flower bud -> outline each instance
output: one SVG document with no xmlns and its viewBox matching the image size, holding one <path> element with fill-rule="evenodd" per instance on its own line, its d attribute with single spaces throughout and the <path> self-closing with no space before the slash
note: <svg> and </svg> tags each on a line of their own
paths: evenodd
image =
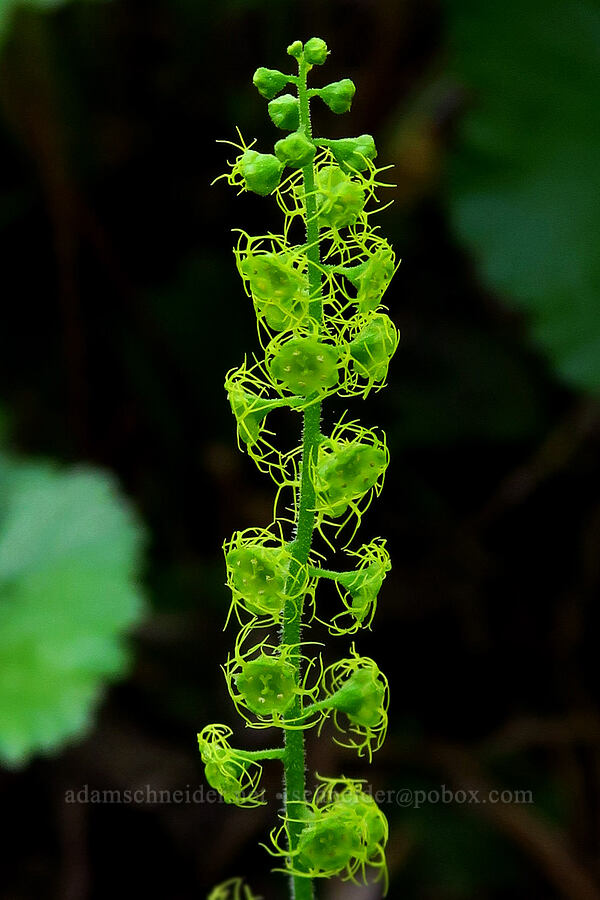
<svg viewBox="0 0 600 900">
<path fill-rule="evenodd" d="M 347 78 L 330 84 L 319 90 L 319 96 L 334 113 L 339 114 L 344 113 L 350 110 L 352 102 L 356 89 L 354 83 Z"/>
<path fill-rule="evenodd" d="M 292 168 L 301 168 L 307 165 L 313 160 L 316 150 L 315 145 L 306 136 L 302 131 L 297 131 L 280 140 L 275 145 L 275 153 L 280 162 Z"/>
<path fill-rule="evenodd" d="M 280 658 L 262 653 L 257 658 L 241 664 L 241 671 L 235 677 L 235 682 L 245 705 L 255 714 L 267 716 L 284 713 L 292 703 L 296 695 L 295 674 L 295 669 L 292 664 Z"/>
<path fill-rule="evenodd" d="M 355 138 L 348 138 L 336 140 L 331 140 L 328 144 L 333 153 L 335 159 L 341 167 L 343 171 L 357 171 L 362 172 L 368 168 L 368 164 L 367 160 L 374 160 L 377 154 L 374 140 L 371 135 L 365 134 Z"/>
<path fill-rule="evenodd" d="M 296 131 L 299 126 L 299 103 L 297 98 L 289 94 L 285 94 L 273 100 L 268 105 L 268 112 L 271 119 L 278 128 L 285 130 Z"/>
<path fill-rule="evenodd" d="M 286 389 L 303 396 L 335 386 L 338 380 L 338 352 L 335 347 L 318 341 L 313 338 L 293 338 L 280 347 L 270 365 L 270 370 L 273 377 L 282 383 Z"/>
<path fill-rule="evenodd" d="M 317 190 L 316 199 L 321 227 L 328 227 L 341 228 L 354 224 L 362 211 L 366 202 L 365 193 L 361 186 L 346 176 L 338 166 L 326 166 L 317 173 L 316 180 Z"/>
<path fill-rule="evenodd" d="M 288 46 L 287 50 L 287 54 L 297 59 L 299 59 L 302 54 L 303 48 L 302 42 L 299 39 Z"/>
<path fill-rule="evenodd" d="M 289 76 L 277 70 L 260 67 L 255 72 L 253 78 L 253 83 L 261 95 L 270 101 L 274 97 L 285 87 L 289 80 Z"/>
<path fill-rule="evenodd" d="M 385 693 L 385 686 L 377 676 L 378 673 L 371 668 L 362 668 L 356 670 L 339 690 L 328 699 L 331 707 L 345 713 L 352 723 L 372 728 L 376 727 L 380 722 L 384 713 L 383 708 Z"/>
<path fill-rule="evenodd" d="M 356 298 L 359 312 L 365 313 L 373 311 L 378 307 L 381 302 L 382 297 L 390 282 L 394 273 L 394 255 L 391 248 L 383 248 L 375 252 L 365 263 L 358 266 L 355 273 L 349 271 L 346 276 L 358 289 Z"/>
<path fill-rule="evenodd" d="M 383 381 L 386 377 L 390 360 L 397 347 L 399 335 L 392 321 L 386 314 L 376 313 L 365 327 L 363 327 L 349 345 L 350 353 L 357 373 L 370 381 L 377 382 Z"/>
<path fill-rule="evenodd" d="M 384 448 L 356 441 L 345 443 L 331 442 L 330 446 L 324 440 L 319 448 L 318 460 L 316 470 L 315 484 L 320 508 L 327 509 L 328 514 L 335 518 L 345 513 L 350 503 L 361 498 L 376 485 L 387 467 L 387 456 Z"/>
<path fill-rule="evenodd" d="M 262 196 L 267 196 L 278 186 L 283 166 L 273 154 L 265 154 L 247 149 L 238 161 L 239 170 L 244 180 L 247 189 Z"/>
<path fill-rule="evenodd" d="M 328 49 L 326 43 L 322 39 L 314 37 L 308 40 L 304 46 L 304 59 L 311 65 L 322 65 L 326 60 L 328 53 Z"/>
</svg>

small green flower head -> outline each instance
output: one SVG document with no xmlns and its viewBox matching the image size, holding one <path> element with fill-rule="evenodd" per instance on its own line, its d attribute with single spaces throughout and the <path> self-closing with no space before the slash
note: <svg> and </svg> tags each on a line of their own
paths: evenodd
<svg viewBox="0 0 600 900">
<path fill-rule="evenodd" d="M 354 84 L 350 79 L 346 78 L 332 83 L 318 90 L 318 94 L 321 98 L 332 111 L 337 114 L 341 114 L 349 111 L 351 107 L 352 102 L 356 89 Z"/>
<path fill-rule="evenodd" d="M 292 597 L 296 597 L 308 587 L 308 577 L 306 567 L 302 567 L 293 584 L 289 585 L 289 570 L 291 559 L 290 551 L 269 532 L 261 529 L 249 529 L 243 532 L 237 532 L 224 546 L 227 570 L 228 584 L 232 592 L 232 604 L 239 618 L 239 613 L 243 610 L 262 621 L 275 623 L 280 621 L 286 598 L 286 586 Z"/>
<path fill-rule="evenodd" d="M 358 427 L 355 431 L 357 436 L 349 439 L 332 437 L 323 439 L 319 447 L 318 456 L 315 472 L 315 484 L 317 496 L 317 511 L 335 518 L 342 516 L 350 506 L 357 513 L 356 502 L 375 489 L 380 490 L 389 459 L 387 448 L 373 431 Z"/>
<path fill-rule="evenodd" d="M 338 635 L 355 633 L 360 627 L 369 627 L 375 613 L 378 596 L 387 573 L 391 567 L 390 557 L 385 547 L 385 541 L 374 540 L 350 554 L 359 558 L 360 564 L 356 570 L 339 575 L 337 579 L 337 587 L 345 607 L 344 611 L 334 616 L 332 620 L 326 624 L 332 634 Z"/>
<path fill-rule="evenodd" d="M 385 856 L 385 849 L 389 834 L 387 819 L 372 797 L 363 791 L 361 781 L 343 778 L 331 779 L 318 776 L 321 783 L 315 794 L 314 805 L 321 808 L 338 810 L 342 815 L 346 814 L 359 820 L 361 824 L 361 832 L 362 850 L 358 864 L 354 866 L 352 876 L 354 881 L 357 872 L 361 871 L 362 879 L 366 884 L 366 866 L 379 868 L 379 877 L 383 879 L 387 891 L 387 870 Z"/>
<path fill-rule="evenodd" d="M 255 72 L 253 78 L 253 84 L 264 98 L 271 100 L 287 85 L 290 80 L 289 76 L 277 70 L 260 67 Z"/>
<path fill-rule="evenodd" d="M 386 378 L 390 361 L 397 348 L 400 336 L 398 331 L 388 315 L 383 313 L 374 313 L 362 326 L 356 335 L 349 343 L 349 349 L 355 374 L 358 382 L 365 381 L 364 393 L 365 397 L 374 385 L 382 387 Z"/>
<path fill-rule="evenodd" d="M 329 878 L 339 874 L 352 872 L 353 863 L 362 853 L 362 831 L 358 816 L 346 815 L 344 810 L 332 808 L 324 810 L 320 810 L 313 820 L 302 830 L 298 843 L 295 864 L 299 871 L 312 878 Z"/>
<path fill-rule="evenodd" d="M 365 192 L 359 183 L 354 181 L 342 171 L 340 167 L 335 165 L 327 165 L 319 169 L 316 176 L 316 200 L 320 223 L 322 227 L 329 227 L 337 229 L 349 226 L 356 222 L 363 210 L 366 202 Z"/>
<path fill-rule="evenodd" d="M 280 385 L 286 390 L 302 396 L 309 396 L 314 393 L 323 392 L 337 385 L 339 380 L 338 366 L 339 362 L 339 352 L 337 348 L 311 337 L 293 337 L 284 343 L 272 342 L 267 351 L 272 357 L 269 367 L 270 373 L 275 382 L 275 386 L 279 389 Z"/>
<path fill-rule="evenodd" d="M 297 98 L 289 94 L 284 94 L 271 101 L 268 105 L 268 112 L 271 119 L 276 126 L 282 130 L 297 131 L 299 127 L 299 103 Z"/>
<path fill-rule="evenodd" d="M 325 63 L 329 52 L 326 43 L 322 39 L 314 37 L 306 42 L 304 46 L 304 60 L 311 65 L 321 65 Z"/>
<path fill-rule="evenodd" d="M 269 728 L 275 726 L 286 728 L 309 728 L 316 724 L 323 714 L 298 720 L 285 716 L 297 697 L 305 697 L 313 701 L 320 682 L 320 675 L 312 688 L 308 688 L 308 679 L 312 672 L 311 661 L 302 656 L 299 648 L 288 645 L 275 647 L 267 643 L 267 638 L 244 653 L 241 648 L 244 641 L 251 631 L 251 626 L 246 626 L 239 635 L 234 654 L 228 658 L 224 671 L 229 691 L 237 710 L 251 728 Z M 296 684 L 296 669 L 294 663 L 298 658 L 305 659 L 308 663 L 301 685 Z"/>
<path fill-rule="evenodd" d="M 240 752 L 230 747 L 228 740 L 232 733 L 231 729 L 224 725 L 208 725 L 197 735 L 201 757 L 205 767 L 205 773 L 208 783 L 223 796 L 225 802 L 242 807 L 252 807 L 266 804 L 262 798 L 263 792 L 258 790 L 263 767 L 254 761 L 245 760 Z"/>
<path fill-rule="evenodd" d="M 371 135 L 365 134 L 355 138 L 348 138 L 328 141 L 327 145 L 331 150 L 336 161 L 344 172 L 362 172 L 368 169 L 370 161 L 374 160 L 377 155 L 374 139 Z"/>
<path fill-rule="evenodd" d="M 242 277 L 248 282 L 258 318 L 263 320 L 269 328 L 278 332 L 299 326 L 308 314 L 308 291 L 305 277 L 294 264 L 289 254 L 270 252 L 255 253 L 249 248 L 245 254 L 239 253 L 238 264 Z"/>
<path fill-rule="evenodd" d="M 357 288 L 356 300 L 359 312 L 364 313 L 375 311 L 380 304 L 382 297 L 394 274 L 395 268 L 395 258 L 391 247 L 385 245 L 379 249 L 363 264 L 357 267 L 355 273 L 348 272 L 347 277 Z"/>
<path fill-rule="evenodd" d="M 232 183 L 240 183 L 235 177 L 239 174 L 243 188 L 262 196 L 266 196 L 273 192 L 279 184 L 283 166 L 275 155 L 260 153 L 248 148 L 236 161 L 231 175 Z"/>
<path fill-rule="evenodd" d="M 253 893 L 249 886 L 244 884 L 243 879 L 239 878 L 233 878 L 221 883 L 214 888 L 208 896 L 207 900 L 262 900 L 264 899 Z"/>
<path fill-rule="evenodd" d="M 335 726 L 345 735 L 345 739 L 336 741 L 342 746 L 356 749 L 360 757 L 366 752 L 370 759 L 373 751 L 377 750 L 383 743 L 387 730 L 387 710 L 389 703 L 389 689 L 387 680 L 372 659 L 359 656 L 352 646 L 352 656 L 334 664 L 325 670 L 323 681 L 328 698 L 328 707 L 334 711 Z M 340 718 L 339 713 L 343 713 L 350 725 L 344 723 Z"/>
<path fill-rule="evenodd" d="M 294 700 L 295 694 L 295 670 L 292 664 L 279 657 L 261 653 L 258 657 L 247 662 L 242 663 L 239 674 L 235 675 L 235 684 L 246 706 L 253 712 L 259 715 L 281 715 L 290 707 Z"/>
<path fill-rule="evenodd" d="M 363 883 L 367 883 L 367 867 L 378 869 L 380 877 L 387 883 L 387 871 L 385 859 L 385 847 L 388 836 L 388 827 L 385 817 L 371 797 L 362 791 L 361 783 L 346 778 L 326 779 L 320 777 L 321 783 L 311 804 L 307 805 L 305 817 L 306 824 L 300 834 L 297 847 L 291 857 L 287 848 L 279 846 L 280 838 L 289 831 L 287 824 L 271 835 L 276 855 L 287 857 L 287 872 L 298 876 L 310 878 L 330 878 L 338 875 L 357 884 L 359 874 Z"/>
<path fill-rule="evenodd" d="M 314 143 L 307 138 L 303 131 L 297 131 L 280 140 L 275 145 L 275 153 L 279 161 L 284 165 L 294 169 L 305 167 L 312 162 L 316 151 Z"/>
</svg>

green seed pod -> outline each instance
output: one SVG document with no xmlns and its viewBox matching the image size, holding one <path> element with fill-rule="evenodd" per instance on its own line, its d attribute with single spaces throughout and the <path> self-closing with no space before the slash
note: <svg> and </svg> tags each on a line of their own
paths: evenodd
<svg viewBox="0 0 600 900">
<path fill-rule="evenodd" d="M 315 338 L 293 338 L 278 348 L 270 364 L 270 372 L 273 378 L 282 383 L 285 388 L 293 393 L 308 396 L 316 392 L 326 390 L 336 385 L 338 381 L 338 350 L 333 346 L 320 342 Z"/>
<path fill-rule="evenodd" d="M 365 313 L 375 310 L 380 304 L 382 297 L 390 282 L 394 273 L 394 255 L 391 249 L 385 248 L 376 251 L 367 262 L 357 267 L 356 273 L 348 272 L 347 277 L 358 289 L 356 300 L 359 312 Z"/>
<path fill-rule="evenodd" d="M 333 708 L 345 713 L 352 723 L 371 728 L 376 727 L 381 720 L 384 713 L 383 706 L 386 689 L 384 684 L 378 677 L 379 673 L 371 668 L 362 668 L 355 671 L 330 699 L 330 703 Z"/>
<path fill-rule="evenodd" d="M 303 50 L 303 46 L 301 40 L 295 41 L 287 47 L 287 54 L 297 59 L 301 57 Z"/>
<path fill-rule="evenodd" d="M 268 715 L 283 714 L 292 704 L 296 695 L 295 680 L 295 668 L 291 663 L 274 656 L 262 653 L 255 659 L 242 663 L 239 674 L 234 676 L 235 683 L 245 705 L 254 713 L 260 715 Z"/>
<path fill-rule="evenodd" d="M 276 331 L 284 331 L 299 325 L 308 313 L 308 297 L 305 279 L 289 259 L 281 254 L 268 252 L 248 255 L 240 265 L 242 275 L 248 278 L 257 313 L 266 320 L 268 326 Z"/>
<path fill-rule="evenodd" d="M 334 518 L 341 516 L 352 502 L 359 499 L 375 486 L 385 471 L 388 460 L 385 448 L 355 441 L 346 443 L 330 441 L 326 439 L 320 444 L 315 476 L 315 483 L 320 507 Z"/>
<path fill-rule="evenodd" d="M 247 149 L 238 160 L 238 167 L 244 181 L 246 189 L 263 196 L 270 194 L 279 184 L 283 166 L 276 156 Z"/>
<path fill-rule="evenodd" d="M 296 131 L 299 127 L 299 103 L 297 98 L 289 94 L 284 94 L 271 101 L 268 105 L 268 112 L 271 119 L 276 126 L 283 130 Z"/>
<path fill-rule="evenodd" d="M 352 102 L 356 89 L 354 84 L 350 79 L 346 78 L 336 82 L 331 83 L 318 91 L 319 96 L 334 113 L 339 114 L 344 113 L 350 110 Z"/>
<path fill-rule="evenodd" d="M 385 314 L 379 313 L 374 315 L 349 344 L 350 353 L 357 374 L 366 379 L 369 383 L 382 382 L 386 377 L 390 361 L 398 346 L 399 334 L 391 319 Z"/>
<path fill-rule="evenodd" d="M 308 40 L 304 46 L 304 60 L 311 65 L 321 65 L 325 63 L 328 53 L 328 48 L 326 44 L 322 39 L 314 37 Z"/>
<path fill-rule="evenodd" d="M 298 843 L 298 865 L 315 877 L 329 877 L 342 872 L 350 867 L 353 859 L 360 855 L 362 849 L 360 824 L 358 818 L 352 815 L 347 815 L 344 810 L 330 808 L 319 812 L 313 821 L 306 826 L 301 833 Z"/>
<path fill-rule="evenodd" d="M 354 224 L 363 210 L 365 203 L 365 193 L 361 186 L 344 174 L 338 166 L 331 165 L 324 167 L 318 171 L 316 178 L 317 193 L 316 198 L 319 220 L 322 227 L 332 227 L 337 229 Z"/>
<path fill-rule="evenodd" d="M 289 76 L 277 70 L 260 67 L 255 72 L 253 78 L 253 83 L 261 95 L 269 100 L 275 97 L 286 85 L 290 80 Z"/>
<path fill-rule="evenodd" d="M 348 138 L 329 141 L 327 145 L 331 150 L 337 163 L 339 164 L 343 171 L 365 171 L 368 167 L 368 161 L 374 160 L 377 155 L 374 139 L 371 135 L 365 134 L 355 138 Z"/>
<path fill-rule="evenodd" d="M 246 545 L 233 548 L 226 553 L 226 563 L 231 586 L 241 597 L 246 608 L 255 615 L 267 615 L 277 617 L 282 611 L 286 599 L 285 588 L 289 569 L 290 553 L 283 548 Z"/>
<path fill-rule="evenodd" d="M 275 145 L 275 153 L 280 162 L 292 168 L 301 168 L 311 163 L 315 155 L 316 149 L 314 143 L 308 139 L 303 131 L 297 131 L 280 140 Z"/>
</svg>

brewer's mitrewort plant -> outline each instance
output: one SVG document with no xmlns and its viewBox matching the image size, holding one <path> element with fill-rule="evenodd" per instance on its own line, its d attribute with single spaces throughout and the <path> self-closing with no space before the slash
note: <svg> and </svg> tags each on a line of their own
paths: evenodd
<svg viewBox="0 0 600 900">
<path fill-rule="evenodd" d="M 283 216 L 282 233 L 252 236 L 240 231 L 234 252 L 240 276 L 255 308 L 262 354 L 227 374 L 226 387 L 241 445 L 277 486 L 273 525 L 236 532 L 224 546 L 231 605 L 228 618 L 238 622 L 239 632 L 223 671 L 235 706 L 249 727 L 282 729 L 284 745 L 250 752 L 231 746 L 232 729 L 220 724 L 205 726 L 198 738 L 207 780 L 230 803 L 251 807 L 265 802 L 260 785 L 263 760 L 276 760 L 284 767 L 285 807 L 268 849 L 280 861 L 279 870 L 289 873 L 294 900 L 313 898 L 313 880 L 334 877 L 366 881 L 370 871 L 386 883 L 387 820 L 360 780 L 317 776 L 318 786 L 308 801 L 305 783 L 305 731 L 331 718 L 340 736 L 337 742 L 370 759 L 386 737 L 388 682 L 372 659 L 359 655 L 353 643 L 346 657 L 324 668 L 313 644 L 302 641 L 302 626 L 317 619 L 335 636 L 353 635 L 372 624 L 380 588 L 391 563 L 382 538 L 348 551 L 366 507 L 381 490 L 389 458 L 384 434 L 343 416 L 331 429 L 321 431 L 322 402 L 330 396 L 363 397 L 382 387 L 400 336 L 381 301 L 397 266 L 393 250 L 372 223 L 380 172 L 373 163 L 377 152 L 371 135 L 333 140 L 312 135 L 309 102 L 318 97 L 336 114 L 349 111 L 356 86 L 348 79 L 309 89 L 307 73 L 324 63 L 329 52 L 323 39 L 293 42 L 287 53 L 298 62 L 298 75 L 259 67 L 253 78 L 275 126 L 290 133 L 276 142 L 273 154 L 258 152 L 242 140 L 226 178 L 233 187 L 275 197 Z M 269 414 L 284 406 L 303 416 L 302 445 L 288 452 L 279 449 L 267 424 Z M 343 548 L 352 558 L 347 571 L 330 570 L 314 546 L 315 532 L 322 538 L 321 548 L 335 549 L 333 541 L 344 533 Z M 339 610 L 327 620 L 315 597 L 320 579 L 334 581 L 339 595 Z M 216 889 L 212 896 L 253 896 L 235 879 Z M 291 84 L 297 95 L 281 92 Z"/>
</svg>

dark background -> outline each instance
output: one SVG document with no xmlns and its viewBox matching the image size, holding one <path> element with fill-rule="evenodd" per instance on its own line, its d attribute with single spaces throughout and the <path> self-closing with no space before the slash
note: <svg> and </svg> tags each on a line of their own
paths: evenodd
<svg viewBox="0 0 600 900">
<path fill-rule="evenodd" d="M 362 539 L 385 535 L 393 560 L 373 629 L 357 643 L 389 675 L 392 694 L 389 737 L 371 766 L 311 735 L 309 770 L 367 778 L 377 789 L 527 789 L 532 804 L 426 803 L 418 809 L 389 804 L 391 898 L 442 900 L 600 897 L 600 741 L 597 648 L 600 517 L 596 356 L 590 351 L 579 369 L 561 357 L 562 341 L 543 338 L 546 312 L 577 358 L 598 321 L 597 278 L 568 279 L 597 265 L 588 253 L 600 231 L 580 216 L 569 193 L 581 159 L 593 160 L 598 128 L 580 90 L 581 131 L 560 113 L 574 108 L 567 94 L 552 102 L 554 94 L 581 73 L 575 19 L 583 10 L 597 28 L 598 5 L 513 3 L 498 12 L 490 2 L 261 2 L 257 0 L 115 0 L 109 3 L 70 3 L 46 14 L 26 3 L 14 11 L 0 50 L 0 222 L 3 290 L 0 366 L 1 408 L 14 453 L 96 464 L 115 471 L 152 534 L 145 574 L 151 612 L 132 638 L 136 663 L 128 679 L 110 690 L 87 739 L 19 771 L 2 773 L 5 869 L 1 897 L 81 900 L 130 895 L 189 900 L 229 876 L 242 875 L 265 898 L 284 898 L 285 886 L 258 845 L 275 822 L 276 804 L 250 812 L 219 804 L 66 805 L 68 788 L 193 788 L 205 782 L 194 736 L 205 723 L 223 721 L 237 728 L 240 745 L 257 746 L 269 736 L 238 727 L 220 670 L 234 633 L 221 631 L 228 602 L 220 544 L 234 530 L 270 522 L 273 487 L 235 447 L 234 425 L 222 387 L 224 373 L 257 347 L 252 312 L 233 265 L 230 229 L 277 230 L 275 203 L 210 183 L 233 155 L 215 139 L 235 139 L 235 126 L 267 152 L 277 135 L 250 80 L 257 65 L 285 68 L 287 44 L 316 34 L 333 50 L 322 78 L 352 77 L 358 86 L 352 114 L 338 118 L 314 105 L 317 134 L 375 134 L 381 164 L 395 164 L 381 228 L 404 260 L 386 299 L 403 337 L 385 391 L 352 408 L 366 424 L 384 427 L 393 457 L 384 492 L 363 520 Z M 478 112 L 503 110 L 508 127 L 485 133 L 492 164 L 473 151 Z M 544 285 L 544 259 L 560 257 L 565 248 L 562 306 Z M 321 885 L 323 898 L 378 897 L 378 889 Z M 520 200 L 541 170 L 549 173 L 540 208 Z M 573 245 L 540 239 L 540 222 L 552 237 L 552 222 L 573 226 Z M 468 219 L 464 202 L 485 182 L 486 203 Z M 554 26 L 548 56 L 536 58 L 536 35 Z M 526 138 L 530 159 L 519 175 L 519 142 Z M 575 135 L 580 157 L 564 150 L 564 134 Z M 277 765 L 266 770 L 270 793 L 277 791 Z M 581 170 L 578 197 L 595 191 Z M 516 47 L 531 68 L 518 76 Z"/>
</svg>

